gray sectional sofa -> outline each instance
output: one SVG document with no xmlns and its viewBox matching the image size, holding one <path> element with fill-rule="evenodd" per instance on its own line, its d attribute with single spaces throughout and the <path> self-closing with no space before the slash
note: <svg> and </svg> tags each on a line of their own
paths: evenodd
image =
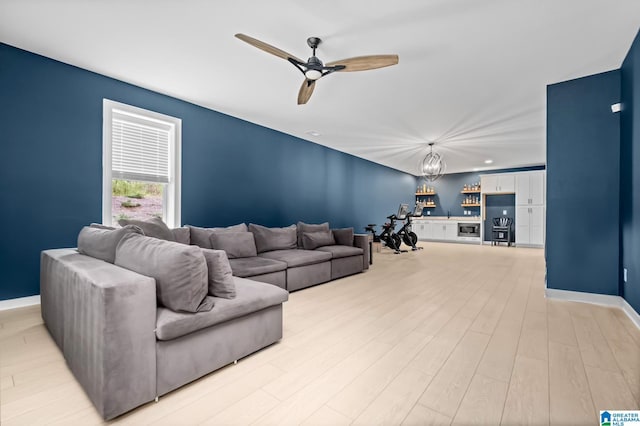
<svg viewBox="0 0 640 426">
<path fill-rule="evenodd" d="M 282 305 L 288 298 L 288 290 L 295 290 L 361 271 L 368 267 L 368 240 L 347 230 L 328 231 L 328 224 L 278 228 L 266 228 L 255 225 L 216 229 L 186 227 L 170 230 L 158 220 L 128 225 L 118 230 L 97 225 L 83 228 L 78 239 L 78 248 L 44 250 L 41 256 L 41 300 L 44 323 L 62 352 L 69 367 L 103 418 L 111 419 L 282 339 Z M 228 252 L 212 247 L 212 240 L 216 246 L 227 245 Z"/>
<path fill-rule="evenodd" d="M 330 229 L 328 223 L 313 225 L 298 222 L 298 224 L 283 228 L 268 228 L 253 224 L 247 226 L 241 224 L 226 228 L 203 228 L 190 226 L 190 243 L 205 248 L 225 250 L 228 256 L 233 275 L 276 285 L 289 291 L 293 291 L 365 271 L 369 266 L 369 239 L 367 235 L 354 234 L 352 228 L 338 229 Z M 327 234 L 331 236 L 328 240 L 318 240 Z"/>
</svg>

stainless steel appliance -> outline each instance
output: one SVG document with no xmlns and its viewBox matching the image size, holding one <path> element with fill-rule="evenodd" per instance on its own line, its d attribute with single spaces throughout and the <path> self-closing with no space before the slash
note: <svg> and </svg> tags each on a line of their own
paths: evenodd
<svg viewBox="0 0 640 426">
<path fill-rule="evenodd" d="M 458 237 L 480 237 L 480 223 L 467 223 L 459 222 L 458 225 Z"/>
</svg>

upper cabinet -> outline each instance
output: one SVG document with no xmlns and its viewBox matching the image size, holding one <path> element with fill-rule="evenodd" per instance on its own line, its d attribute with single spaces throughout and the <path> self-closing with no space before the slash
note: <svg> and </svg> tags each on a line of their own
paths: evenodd
<svg viewBox="0 0 640 426">
<path fill-rule="evenodd" d="M 516 205 L 541 205 L 545 204 L 545 171 L 535 171 L 533 172 L 518 173 L 516 176 Z"/>
<path fill-rule="evenodd" d="M 516 186 L 514 174 L 506 173 L 505 174 L 485 175 L 481 175 L 481 189 L 484 194 L 494 194 L 515 193 Z"/>
</svg>

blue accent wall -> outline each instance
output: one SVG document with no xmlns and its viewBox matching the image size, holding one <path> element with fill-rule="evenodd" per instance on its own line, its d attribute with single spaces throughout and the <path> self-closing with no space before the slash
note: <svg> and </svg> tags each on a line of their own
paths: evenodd
<svg viewBox="0 0 640 426">
<path fill-rule="evenodd" d="M 358 233 L 368 223 L 379 223 L 402 202 L 413 204 L 416 181 L 414 176 L 167 96 L 18 49 L 0 43 L 0 127 L 2 131 L 0 150 L 0 193 L 2 197 L 0 220 L 4 229 L 0 247 L 0 300 L 39 294 L 39 251 L 50 248 L 75 247 L 78 231 L 89 222 L 101 222 L 102 160 L 102 103 L 104 98 L 182 118 L 182 223 L 204 226 L 221 226 L 244 222 L 252 222 L 270 226 L 285 226 L 300 220 L 311 222 L 329 221 L 333 227 L 353 226 Z"/>
<path fill-rule="evenodd" d="M 620 70 L 608 72 L 547 86 L 547 205 L 546 238 L 547 284 L 548 288 L 617 295 L 619 274 L 620 130 L 619 114 L 612 114 L 610 106 L 620 101 Z"/>
<path fill-rule="evenodd" d="M 621 68 L 622 81 L 621 85 L 622 99 L 622 110 L 620 114 L 621 126 L 621 232 L 622 252 L 620 272 L 625 266 L 628 270 L 628 280 L 626 284 L 620 276 L 621 288 L 621 294 L 636 311 L 640 313 L 640 218 L 635 213 L 640 213 L 640 67 L 640 31 L 634 41 Z"/>
</svg>

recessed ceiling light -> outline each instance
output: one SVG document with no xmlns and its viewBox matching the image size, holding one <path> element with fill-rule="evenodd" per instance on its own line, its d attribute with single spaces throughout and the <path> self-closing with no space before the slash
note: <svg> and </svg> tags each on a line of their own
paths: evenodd
<svg viewBox="0 0 640 426">
<path fill-rule="evenodd" d="M 311 136 L 317 137 L 322 135 L 321 134 L 321 133 L 317 131 L 311 130 L 304 133 L 306 133 L 307 134 Z"/>
<path fill-rule="evenodd" d="M 493 162 L 493 160 L 489 159 L 487 160 L 485 160 L 484 163 L 487 164 L 492 164 Z"/>
</svg>

